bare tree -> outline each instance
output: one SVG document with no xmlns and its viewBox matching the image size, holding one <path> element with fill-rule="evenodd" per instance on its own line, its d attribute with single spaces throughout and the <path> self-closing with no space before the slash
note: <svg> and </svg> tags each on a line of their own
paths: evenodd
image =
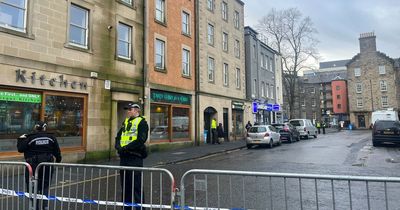
<svg viewBox="0 0 400 210">
<path fill-rule="evenodd" d="M 265 16 L 260 19 L 258 24 L 256 27 L 258 31 L 269 39 L 271 47 L 281 54 L 282 69 L 283 77 L 283 83 L 286 94 L 283 99 L 286 99 L 290 109 L 289 118 L 294 117 L 295 104 L 296 98 L 298 94 L 297 90 L 298 82 L 298 73 L 303 69 L 310 68 L 310 59 L 318 60 L 316 47 L 318 40 L 314 37 L 317 32 L 313 25 L 312 20 L 308 17 L 304 17 L 296 7 L 284 10 L 279 10 L 273 9 Z"/>
</svg>

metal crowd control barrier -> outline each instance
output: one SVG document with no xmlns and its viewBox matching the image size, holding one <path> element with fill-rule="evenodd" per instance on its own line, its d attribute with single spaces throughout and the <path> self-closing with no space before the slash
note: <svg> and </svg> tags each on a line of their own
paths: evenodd
<svg viewBox="0 0 400 210">
<path fill-rule="evenodd" d="M 121 209 L 122 205 L 126 209 L 140 209 L 144 208 L 153 209 L 174 209 L 175 187 L 175 183 L 173 175 L 167 170 L 156 168 L 128 167 L 100 165 L 78 164 L 42 163 L 36 169 L 35 173 L 34 190 L 34 197 L 39 198 L 34 200 L 34 207 L 38 206 L 40 210 L 48 204 L 48 209 L 60 210 L 61 209 L 75 210 L 82 209 Z M 140 198 L 141 202 L 135 203 L 132 195 L 132 202 L 123 202 L 125 199 L 123 192 L 126 186 L 121 186 L 120 173 L 126 174 L 132 172 L 132 182 L 134 182 L 134 174 L 141 174 L 139 178 L 142 184 L 140 188 Z M 47 191 L 43 188 L 46 183 L 42 180 L 40 187 L 40 180 L 46 179 L 46 170 L 51 171 L 52 177 L 51 185 Z M 42 188 L 44 192 L 39 192 Z M 41 169 L 45 172 L 40 173 Z"/>
<path fill-rule="evenodd" d="M 31 167 L 28 163 L 20 162 L 0 161 L 0 209 L 4 209 L 21 210 L 32 209 L 33 205 L 32 200 L 28 198 L 32 195 L 32 188 L 33 172 Z M 25 179 L 28 179 L 27 183 Z"/>
<path fill-rule="evenodd" d="M 187 172 L 182 176 L 180 186 L 180 202 L 181 210 L 188 207 L 196 209 L 291 209 L 373 209 L 399 209 L 400 203 L 400 178 L 390 177 L 346 176 L 302 174 L 257 172 L 212 170 L 202 170 L 194 169 Z"/>
</svg>

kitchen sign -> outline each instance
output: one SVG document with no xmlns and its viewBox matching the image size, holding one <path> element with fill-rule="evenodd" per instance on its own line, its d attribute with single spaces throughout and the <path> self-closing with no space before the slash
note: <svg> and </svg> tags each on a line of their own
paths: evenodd
<svg viewBox="0 0 400 210">
<path fill-rule="evenodd" d="M 50 78 L 43 74 L 39 75 L 35 72 L 31 72 L 29 75 L 26 70 L 18 69 L 16 71 L 16 82 L 20 82 L 25 83 L 29 82 L 33 85 L 37 84 L 37 83 L 43 86 L 47 84 L 51 86 L 51 87 L 55 87 L 57 86 L 61 88 L 65 88 L 65 89 L 69 87 L 73 89 L 87 90 L 87 83 L 85 82 L 80 82 L 72 80 L 68 80 L 63 76 L 65 75 L 60 75 L 57 77 Z"/>
</svg>

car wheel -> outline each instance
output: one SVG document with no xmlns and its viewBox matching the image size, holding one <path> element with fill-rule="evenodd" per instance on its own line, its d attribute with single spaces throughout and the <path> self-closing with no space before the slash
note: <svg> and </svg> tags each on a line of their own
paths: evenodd
<svg viewBox="0 0 400 210">
<path fill-rule="evenodd" d="M 293 142 L 293 136 L 291 134 L 289 137 L 289 141 L 288 139 L 289 143 L 291 143 Z"/>
<path fill-rule="evenodd" d="M 272 138 L 267 146 L 269 147 L 267 148 L 273 148 L 273 141 Z"/>
<path fill-rule="evenodd" d="M 317 133 L 315 133 L 314 138 L 317 138 Z"/>
<path fill-rule="evenodd" d="M 301 139 L 299 134 L 296 139 L 298 141 L 302 140 Z"/>
<path fill-rule="evenodd" d="M 378 143 L 378 142 L 374 141 L 372 142 L 374 147 L 377 147 L 381 145 Z"/>
<path fill-rule="evenodd" d="M 306 136 L 304 136 L 305 139 L 309 139 L 308 133 Z"/>
<path fill-rule="evenodd" d="M 250 144 L 245 145 L 247 146 L 247 149 L 251 149 L 252 147 L 252 145 Z"/>
<path fill-rule="evenodd" d="M 278 143 L 279 147 L 282 143 L 282 140 L 280 138 Z"/>
</svg>

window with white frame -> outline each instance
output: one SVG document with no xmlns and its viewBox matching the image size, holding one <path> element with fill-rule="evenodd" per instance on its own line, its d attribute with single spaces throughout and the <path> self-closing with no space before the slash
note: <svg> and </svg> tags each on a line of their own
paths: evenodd
<svg viewBox="0 0 400 210">
<path fill-rule="evenodd" d="M 154 0 L 156 1 L 155 16 L 156 20 L 160 22 L 165 23 L 165 0 Z"/>
<path fill-rule="evenodd" d="M 356 83 L 356 93 L 362 93 L 362 83 Z"/>
<path fill-rule="evenodd" d="M 236 88 L 239 89 L 241 88 L 241 77 L 240 74 L 241 76 L 240 69 L 239 68 L 236 68 Z"/>
<path fill-rule="evenodd" d="M 229 67 L 227 63 L 224 63 L 223 66 L 223 82 L 224 86 L 228 86 L 229 82 L 229 76 L 228 78 L 229 72 Z"/>
<path fill-rule="evenodd" d="M 228 50 L 228 34 L 224 32 L 223 31 L 222 38 L 222 47 L 223 51 L 227 52 Z"/>
<path fill-rule="evenodd" d="M 304 107 L 306 103 L 306 99 L 304 98 L 302 101 L 301 107 L 302 105 Z"/>
<path fill-rule="evenodd" d="M 257 86 L 257 81 L 255 78 L 253 81 L 253 90 L 252 88 L 253 92 L 254 97 L 255 96 L 257 92 L 256 90 Z"/>
<path fill-rule="evenodd" d="M 267 82 L 266 84 L 266 97 L 269 98 L 270 96 L 270 86 Z"/>
<path fill-rule="evenodd" d="M 387 82 L 385 80 L 381 80 L 380 83 L 380 90 L 383 91 L 387 91 Z"/>
<path fill-rule="evenodd" d="M 186 12 L 183 11 L 182 14 L 182 33 L 188 35 L 190 35 L 190 15 Z"/>
<path fill-rule="evenodd" d="M 265 83 L 263 82 L 262 81 L 261 88 L 261 97 L 265 97 L 265 92 L 264 91 L 265 87 Z"/>
<path fill-rule="evenodd" d="M 27 9 L 28 1 L 28 0 L 1 0 L 0 3 L 0 27 L 1 27 L 22 32 L 26 32 Z"/>
<path fill-rule="evenodd" d="M 311 93 L 315 93 L 315 87 L 312 87 L 311 89 Z"/>
<path fill-rule="evenodd" d="M 119 22 L 118 25 L 117 32 L 118 30 L 118 44 L 117 48 L 118 48 L 117 52 L 117 56 L 121 58 L 127 59 L 131 59 L 132 58 L 131 54 L 132 44 L 132 27 L 130 26 Z"/>
<path fill-rule="evenodd" d="M 129 5 L 132 5 L 132 0 L 120 0 L 120 1 L 125 3 Z"/>
<path fill-rule="evenodd" d="M 236 29 L 239 29 L 240 25 L 240 18 L 239 20 L 240 16 L 238 15 L 240 15 L 238 11 L 235 11 L 234 14 L 234 25 Z"/>
<path fill-rule="evenodd" d="M 208 81 L 210 82 L 214 82 L 215 64 L 215 62 L 214 58 L 210 57 L 208 57 Z"/>
<path fill-rule="evenodd" d="M 227 20 L 228 18 L 228 6 L 226 2 L 222 2 L 221 9 L 222 14 L 222 18 L 223 20 Z"/>
<path fill-rule="evenodd" d="M 270 98 L 273 99 L 274 97 L 274 85 L 271 84 L 270 87 Z"/>
<path fill-rule="evenodd" d="M 214 45 L 214 26 L 212 24 L 208 24 L 208 31 L 207 36 L 208 44 L 210 45 Z"/>
<path fill-rule="evenodd" d="M 235 57 L 240 58 L 240 41 L 239 40 L 235 40 L 234 49 Z"/>
<path fill-rule="evenodd" d="M 358 98 L 356 101 L 356 104 L 358 108 L 364 107 L 363 106 L 363 99 L 362 98 Z"/>
<path fill-rule="evenodd" d="M 214 9 L 214 0 L 207 0 L 207 9 L 211 11 L 215 10 Z"/>
<path fill-rule="evenodd" d="M 71 3 L 70 9 L 69 32 L 69 44 L 87 49 L 88 47 L 88 26 L 89 10 Z"/>
<path fill-rule="evenodd" d="M 304 87 L 300 87 L 300 93 L 305 93 L 305 91 Z"/>
<path fill-rule="evenodd" d="M 381 65 L 378 67 L 379 71 L 380 76 L 381 75 L 386 74 L 385 66 L 383 65 Z"/>
<path fill-rule="evenodd" d="M 388 101 L 388 96 L 381 96 L 381 103 L 383 108 L 385 108 L 389 106 Z"/>
<path fill-rule="evenodd" d="M 261 68 L 265 68 L 264 59 L 265 61 L 264 55 L 265 54 L 261 53 L 260 58 L 261 58 L 260 63 Z"/>
<path fill-rule="evenodd" d="M 316 99 L 314 97 L 312 100 L 312 106 L 315 107 L 316 105 Z"/>
<path fill-rule="evenodd" d="M 182 49 L 182 74 L 185 76 L 190 76 L 190 51 L 186 49 Z"/>
<path fill-rule="evenodd" d="M 272 73 L 273 71 L 273 61 L 271 57 L 269 59 L 269 69 Z"/>
<path fill-rule="evenodd" d="M 157 39 L 156 38 L 155 49 L 155 66 L 157 69 L 161 69 L 164 70 L 165 68 L 165 42 L 163 40 Z"/>
<path fill-rule="evenodd" d="M 359 68 L 354 68 L 354 76 L 357 77 L 361 76 L 361 69 Z"/>
</svg>

